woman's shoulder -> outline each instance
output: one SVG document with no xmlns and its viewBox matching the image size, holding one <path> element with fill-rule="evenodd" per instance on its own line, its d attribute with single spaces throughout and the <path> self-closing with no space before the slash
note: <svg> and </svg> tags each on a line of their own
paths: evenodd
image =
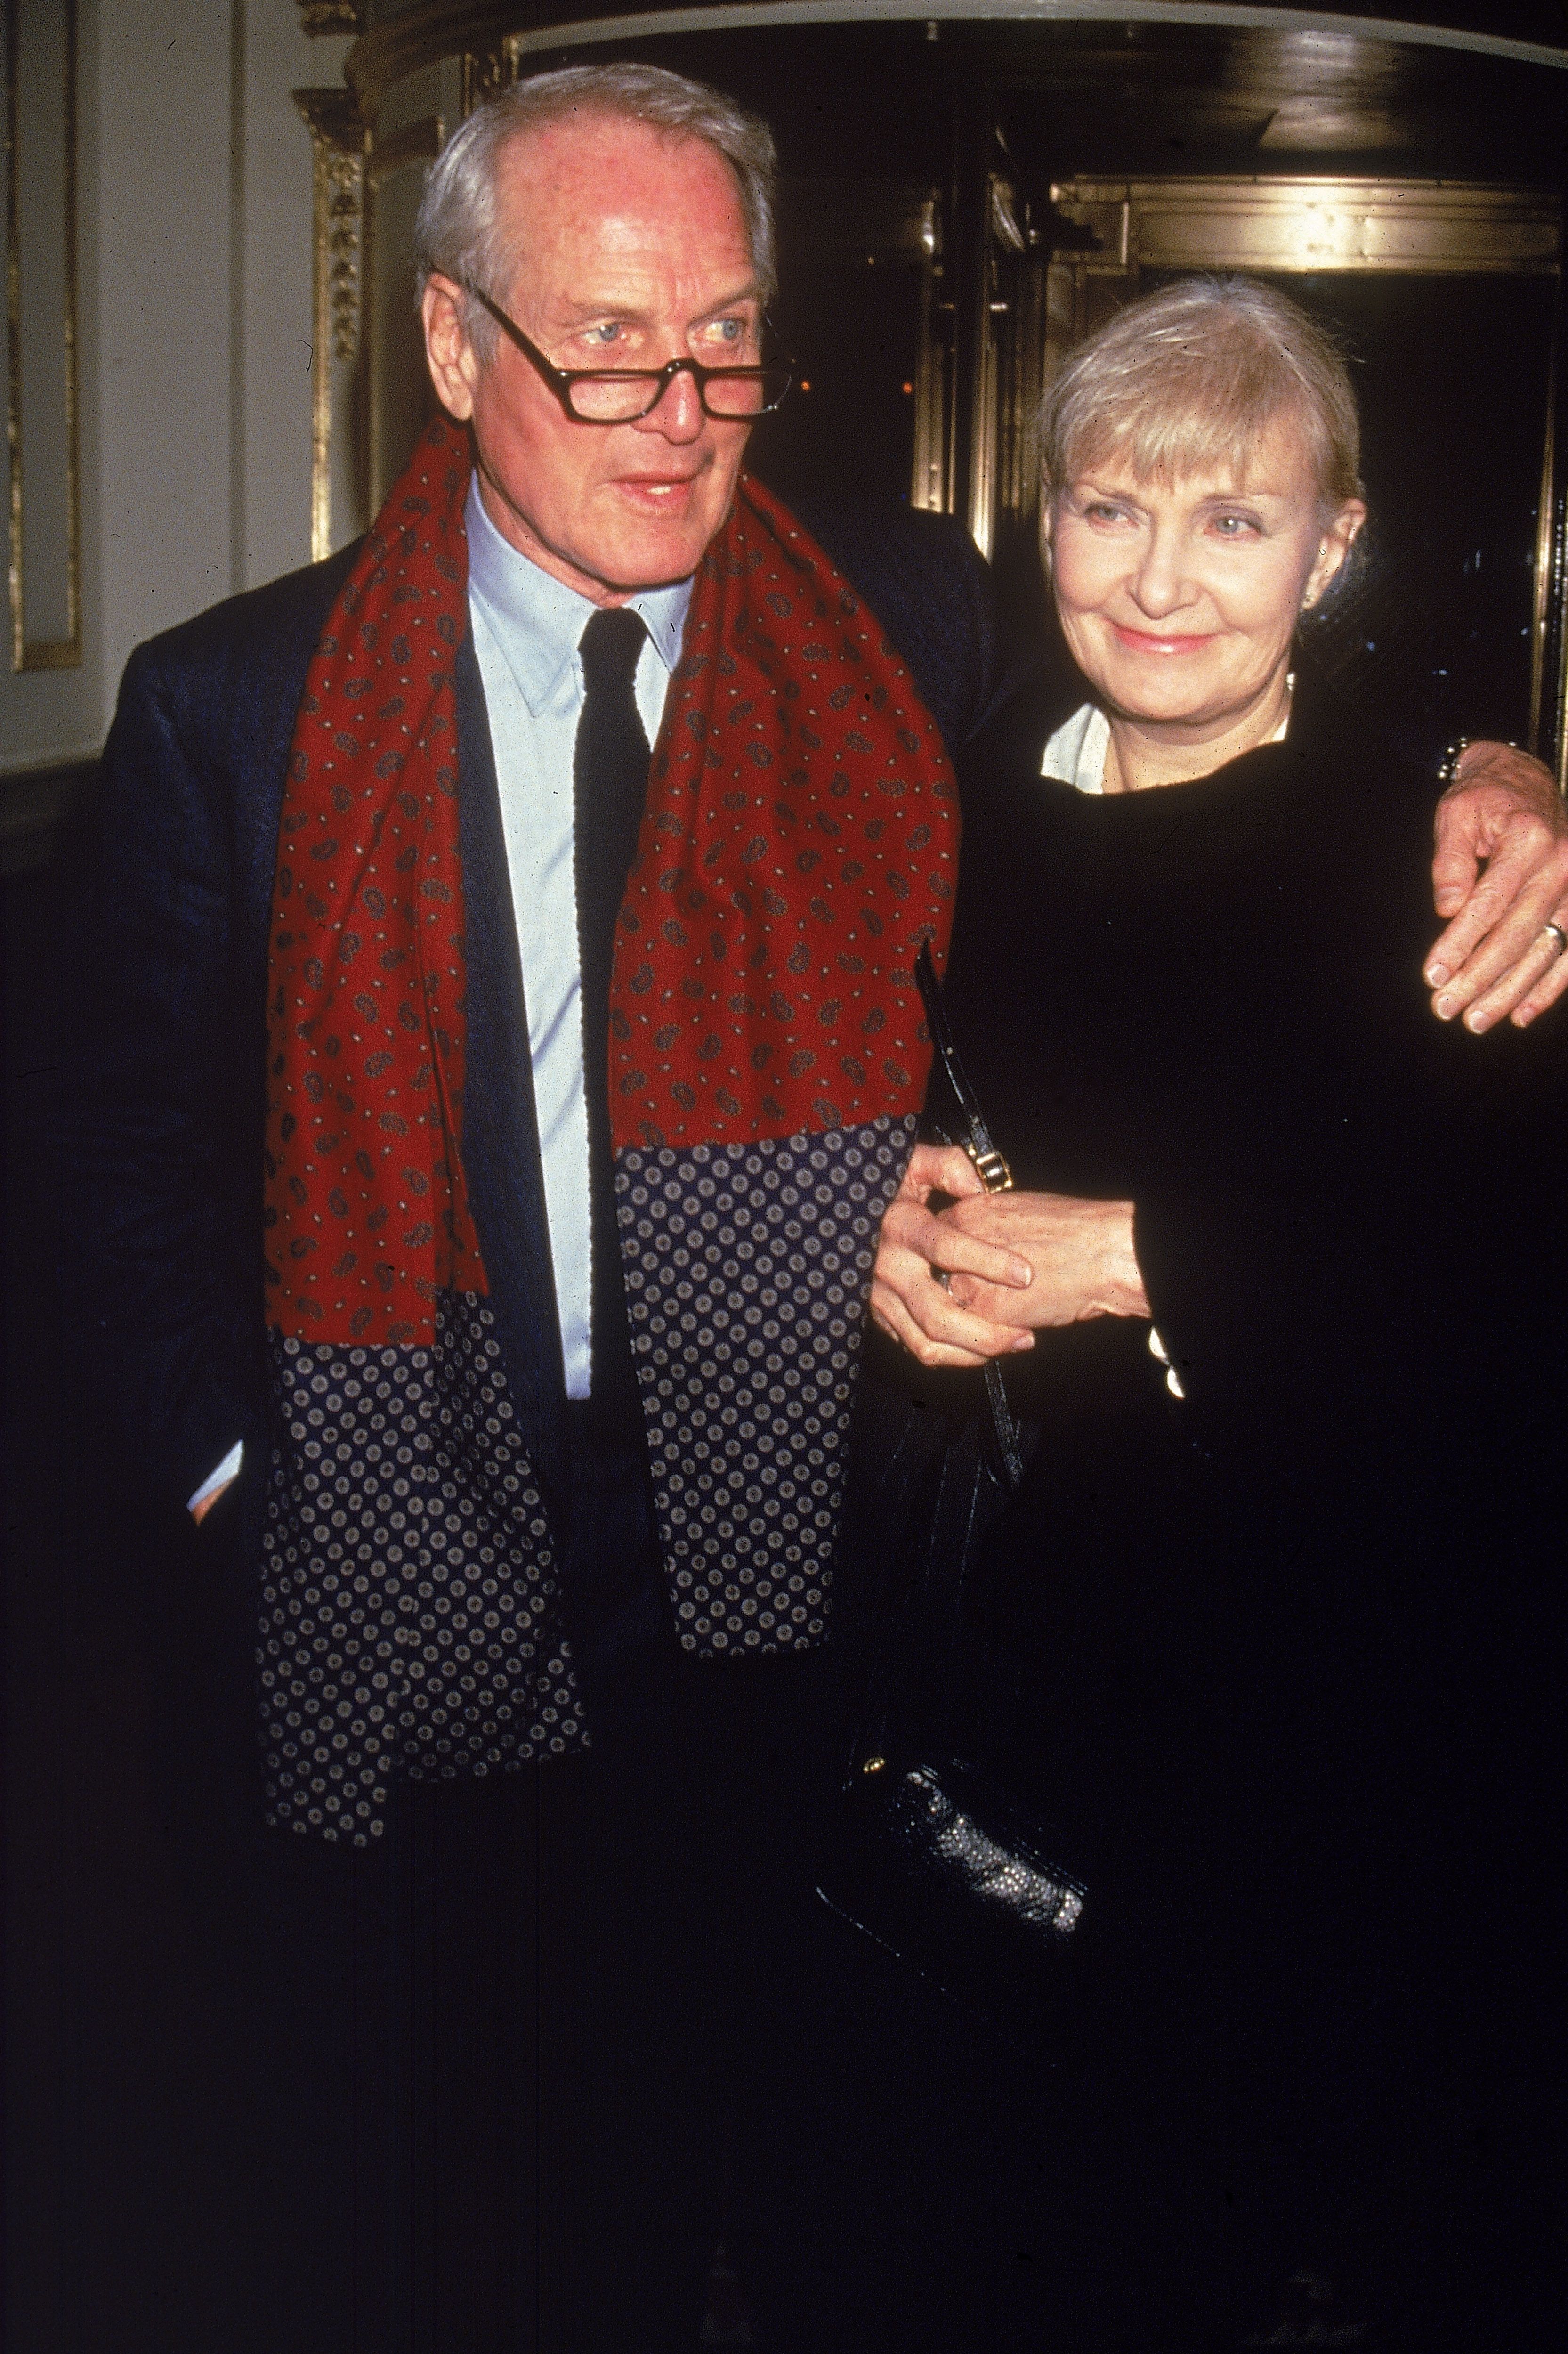
<svg viewBox="0 0 1568 2354">
<path fill-rule="evenodd" d="M 1294 864 L 1308 890 L 1319 893 L 1326 929 L 1359 925 L 1372 938 L 1416 939 L 1418 959 L 1435 928 L 1430 875 L 1437 784 L 1430 765 L 1394 726 L 1368 716 L 1337 680 L 1304 663 L 1297 676 L 1288 736 L 1267 753 L 1291 774 L 1287 801 Z"/>
<path fill-rule="evenodd" d="M 1402 735 L 1393 716 L 1370 714 L 1352 690 L 1352 683 L 1306 654 L 1300 659 L 1293 678 L 1291 719 L 1287 742 L 1319 771 L 1315 780 L 1321 790 L 1332 790 L 1336 776 L 1352 779 L 1372 777 L 1383 779 L 1378 801 L 1392 811 L 1424 804 L 1428 814 L 1437 797 L 1432 767 L 1417 748 L 1414 735 Z"/>
</svg>

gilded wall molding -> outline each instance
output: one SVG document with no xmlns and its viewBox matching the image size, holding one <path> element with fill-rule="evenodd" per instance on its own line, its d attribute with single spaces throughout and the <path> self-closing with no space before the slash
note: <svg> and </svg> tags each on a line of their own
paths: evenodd
<svg viewBox="0 0 1568 2354">
<path fill-rule="evenodd" d="M 6 0 L 5 14 L 6 207 L 7 368 L 10 537 L 8 575 L 14 673 L 79 667 L 82 660 L 80 575 L 79 459 L 77 308 L 78 220 L 77 194 L 77 0 L 62 0 L 63 47 L 61 230 L 62 234 L 62 298 L 59 325 L 63 379 L 66 633 L 57 639 L 28 639 L 26 621 L 22 243 L 19 161 L 20 8 L 17 0 Z"/>
<path fill-rule="evenodd" d="M 334 413 L 343 384 L 358 362 L 364 302 L 363 263 L 367 134 L 352 93 L 338 88 L 295 90 L 293 100 L 310 130 L 313 146 L 313 363 L 312 549 L 314 561 L 332 553 Z"/>
<path fill-rule="evenodd" d="M 514 57 L 505 44 L 482 51 L 464 50 L 461 59 L 461 108 L 462 120 L 466 121 L 478 106 L 510 88 L 517 78 Z"/>
</svg>

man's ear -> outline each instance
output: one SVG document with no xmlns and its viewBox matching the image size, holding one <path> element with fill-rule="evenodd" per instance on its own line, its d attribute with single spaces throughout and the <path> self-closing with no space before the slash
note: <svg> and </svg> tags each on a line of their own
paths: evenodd
<svg viewBox="0 0 1568 2354">
<path fill-rule="evenodd" d="M 421 311 L 428 366 L 436 394 L 443 408 L 459 422 L 466 422 L 472 417 L 479 364 L 465 325 L 466 297 L 456 282 L 440 273 L 431 272 L 421 296 Z"/>
</svg>

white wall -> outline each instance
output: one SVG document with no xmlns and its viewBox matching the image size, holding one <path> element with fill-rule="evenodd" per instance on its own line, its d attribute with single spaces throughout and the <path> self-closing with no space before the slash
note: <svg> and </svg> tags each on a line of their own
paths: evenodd
<svg viewBox="0 0 1568 2354">
<path fill-rule="evenodd" d="M 244 394 L 237 586 L 253 586 L 310 561 L 310 521 L 312 265 L 310 137 L 290 94 L 296 88 L 340 84 L 348 39 L 307 39 L 298 29 L 298 7 L 277 0 L 234 0 L 244 17 L 244 194 L 241 239 Z"/>
<path fill-rule="evenodd" d="M 16 675 L 0 667 L 0 776 L 82 756 L 101 745 L 125 656 L 139 641 L 228 594 L 309 560 L 311 386 L 311 141 L 290 91 L 340 81 L 345 40 L 305 38 L 292 0 L 79 0 L 79 320 L 84 656 L 80 670 Z"/>
</svg>

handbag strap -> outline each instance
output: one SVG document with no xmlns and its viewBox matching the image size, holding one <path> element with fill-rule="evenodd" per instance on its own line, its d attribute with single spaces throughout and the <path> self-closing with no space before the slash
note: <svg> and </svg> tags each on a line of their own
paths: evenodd
<svg viewBox="0 0 1568 2354">
<path fill-rule="evenodd" d="M 959 1111 L 961 1133 L 941 1140 L 958 1143 L 970 1159 L 988 1193 L 1012 1190 L 1013 1181 L 1010 1166 L 992 1137 L 965 1071 L 951 1030 L 927 940 L 923 940 L 915 961 L 915 975 L 923 1003 L 936 1056 Z M 986 1364 L 984 1377 L 997 1455 L 1007 1488 L 1014 1493 L 1022 1483 L 1026 1466 L 1020 1433 L 1008 1400 L 1001 1365 L 993 1360 Z"/>
<path fill-rule="evenodd" d="M 986 1468 L 980 1432 L 973 1422 L 945 1437 L 934 1455 L 917 1462 L 912 1478 L 908 1466 L 887 1466 L 909 1545 L 898 1589 L 892 1595 L 866 1688 L 855 1744 L 855 1765 L 946 1734 L 963 1587 L 974 1537 L 977 1508 L 993 1476 Z M 925 1452 L 916 1441 L 916 1458 Z"/>
<path fill-rule="evenodd" d="M 1038 1432 L 1022 1430 L 1011 1408 L 999 1363 L 984 1367 L 985 1407 L 972 1413 L 956 1406 L 907 1410 L 901 1431 L 876 1432 L 878 1521 L 905 1532 L 909 1543 L 892 1589 L 883 1596 L 883 1619 L 853 1746 L 853 1771 L 865 1770 L 900 1746 L 896 1723 L 903 1717 L 928 1729 L 951 1714 L 965 1585 L 969 1566 L 986 1532 L 1022 1482 Z M 956 1124 L 927 1115 L 927 1131 L 967 1150 L 988 1193 L 1012 1189 L 1012 1175 L 982 1115 L 958 1054 L 927 945 L 923 943 L 914 964 L 935 1052 L 958 1113 Z"/>
<path fill-rule="evenodd" d="M 1012 1191 L 1013 1182 L 1008 1163 L 995 1143 L 969 1085 L 954 1041 L 927 940 L 923 940 L 915 963 L 915 975 L 924 1006 L 935 1052 L 959 1111 L 967 1133 L 946 1140 L 959 1143 L 972 1161 L 987 1192 Z"/>
</svg>

